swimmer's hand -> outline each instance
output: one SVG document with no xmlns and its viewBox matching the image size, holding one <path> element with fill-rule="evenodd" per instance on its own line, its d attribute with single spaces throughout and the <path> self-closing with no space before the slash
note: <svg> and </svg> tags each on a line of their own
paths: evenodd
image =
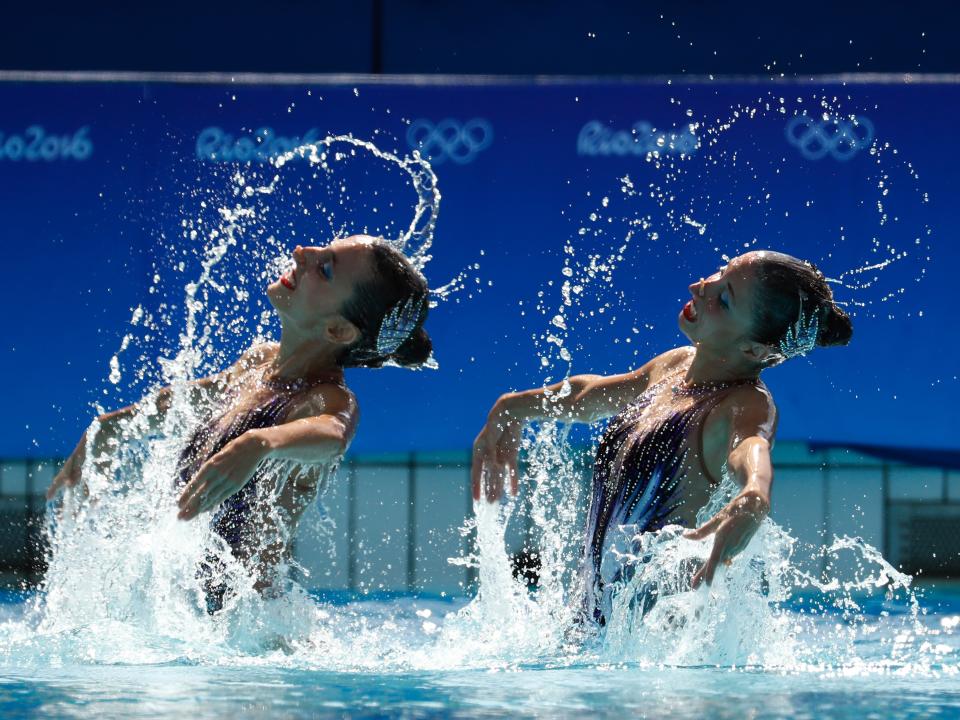
<svg viewBox="0 0 960 720">
<path fill-rule="evenodd" d="M 696 589 L 704 582 L 711 585 L 718 564 L 722 562 L 729 565 L 733 557 L 745 548 L 768 513 L 770 508 L 769 500 L 761 493 L 753 489 L 745 489 L 701 527 L 684 533 L 685 539 L 700 540 L 714 533 L 714 541 L 712 551 L 706 563 L 694 575 L 691 581 L 691 589 Z"/>
<path fill-rule="evenodd" d="M 258 464 L 266 457 L 267 451 L 266 445 L 254 434 L 247 432 L 230 442 L 221 450 L 209 458 L 199 469 L 196 475 L 186 486 L 182 492 L 178 502 L 179 510 L 178 519 L 189 520 L 202 513 L 217 507 L 226 499 L 240 490 L 252 477 Z"/>
<path fill-rule="evenodd" d="M 76 447 L 52 481 L 46 492 L 46 500 L 53 500 L 64 487 L 74 488 L 80 481 L 82 468 L 85 460 L 87 439 L 85 432 Z"/>
<path fill-rule="evenodd" d="M 486 424 L 474 441 L 471 472 L 473 499 L 479 501 L 483 493 L 488 502 L 496 502 L 503 494 L 504 486 L 508 480 L 512 496 L 518 494 L 518 458 L 522 427 L 522 423 L 503 411 L 498 402 L 491 411 Z"/>
</svg>

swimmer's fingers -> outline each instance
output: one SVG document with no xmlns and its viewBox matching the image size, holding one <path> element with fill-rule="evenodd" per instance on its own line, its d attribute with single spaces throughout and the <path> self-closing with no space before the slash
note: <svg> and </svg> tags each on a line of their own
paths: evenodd
<svg viewBox="0 0 960 720">
<path fill-rule="evenodd" d="M 197 514 L 203 513 L 218 507 L 222 502 L 234 494 L 242 487 L 243 483 L 236 483 L 233 478 L 224 477 L 218 479 L 218 481 L 209 485 L 207 491 L 201 495 L 201 500 L 197 510 Z"/>
<path fill-rule="evenodd" d="M 505 468 L 499 461 L 492 461 L 488 467 L 488 471 L 485 475 L 486 485 L 486 497 L 488 501 L 492 503 L 498 501 L 501 497 L 503 492 Z"/>
<path fill-rule="evenodd" d="M 697 589 L 704 581 L 709 587 L 712 583 L 717 565 L 723 560 L 725 541 L 724 535 L 721 531 L 715 538 L 711 553 L 706 563 L 697 572 L 692 579 L 691 584 L 692 589 Z"/>
<path fill-rule="evenodd" d="M 487 451 L 484 433 L 482 432 L 474 442 L 473 453 L 471 464 L 471 475 L 472 493 L 474 501 L 480 501 L 483 488 L 483 472 Z"/>
<path fill-rule="evenodd" d="M 509 485 L 510 491 L 512 495 L 517 495 L 518 489 L 516 466 L 517 462 L 516 453 L 511 451 L 509 446 L 505 447 L 502 443 L 497 446 L 495 459 L 492 470 L 496 478 L 497 497 L 493 499 L 499 499 L 502 495 L 505 486 Z"/>
<path fill-rule="evenodd" d="M 194 477 L 183 490 L 178 502 L 179 509 L 178 518 L 187 520 L 191 519 L 208 509 L 209 501 L 218 491 L 219 485 L 223 478 L 217 466 L 213 463 L 211 458 L 202 465 Z"/>
<path fill-rule="evenodd" d="M 491 431 L 488 425 L 483 430 L 474 443 L 471 471 L 471 478 L 473 497 L 475 501 L 479 501 L 483 495 L 488 502 L 495 502 L 501 497 L 504 483 L 504 475 L 508 472 L 503 459 L 499 439 L 495 440 L 491 437 Z"/>
<path fill-rule="evenodd" d="M 65 487 L 75 487 L 81 479 L 81 472 L 85 456 L 86 442 L 85 433 L 76 447 L 54 478 L 46 493 L 46 499 L 51 500 Z"/>
<path fill-rule="evenodd" d="M 208 461 L 200 470 L 182 494 L 179 503 L 180 510 L 178 514 L 179 519 L 189 520 L 217 506 L 234 491 L 229 485 L 229 477 L 224 475 Z"/>
<path fill-rule="evenodd" d="M 216 507 L 226 499 L 240 490 L 250 479 L 263 456 L 257 444 L 239 442 L 238 439 L 230 443 L 223 449 L 205 462 L 183 492 L 179 501 L 180 511 L 178 516 L 183 519 L 189 519 Z"/>
<path fill-rule="evenodd" d="M 208 479 L 202 472 L 204 468 L 201 468 L 201 470 L 183 490 L 178 501 L 179 510 L 178 515 L 179 519 L 189 520 L 199 514 L 199 507 L 202 500 L 208 491 Z"/>
<path fill-rule="evenodd" d="M 81 477 L 80 466 L 72 457 L 57 474 L 54 478 L 46 492 L 46 497 L 49 501 L 53 499 L 65 488 L 74 488 L 79 482 Z"/>
<path fill-rule="evenodd" d="M 512 443 L 507 447 L 502 460 L 505 473 L 509 479 L 510 485 L 510 491 L 512 495 L 517 496 L 519 489 L 519 446 L 518 437 L 510 442 Z"/>
<path fill-rule="evenodd" d="M 501 481 L 501 486 L 509 481 L 510 493 L 515 496 L 519 492 L 519 456 L 521 427 L 518 423 L 512 422 L 502 426 L 502 434 L 498 440 L 496 448 L 497 456 L 497 462 L 500 467 Z"/>
<path fill-rule="evenodd" d="M 703 577 L 706 566 L 705 562 L 696 573 L 692 577 L 690 586 L 693 591 L 699 588 L 703 581 Z"/>
<path fill-rule="evenodd" d="M 64 487 L 71 483 L 69 474 L 64 467 L 57 474 L 52 481 L 46 492 L 46 499 L 51 500 L 55 498 Z"/>
<path fill-rule="evenodd" d="M 516 496 L 519 490 L 519 477 L 518 460 L 515 453 L 512 455 L 508 455 L 502 458 L 499 463 L 501 470 L 501 485 L 505 484 L 508 480 L 511 495 Z"/>
<path fill-rule="evenodd" d="M 726 514 L 721 511 L 708 521 L 698 528 L 686 532 L 682 535 L 687 539 L 694 540 L 700 540 L 715 532 L 726 518 Z"/>
</svg>

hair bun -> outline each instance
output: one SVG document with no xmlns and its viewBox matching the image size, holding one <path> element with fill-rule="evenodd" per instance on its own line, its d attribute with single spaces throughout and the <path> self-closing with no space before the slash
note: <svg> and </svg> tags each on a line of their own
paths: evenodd
<svg viewBox="0 0 960 720">
<path fill-rule="evenodd" d="M 433 348 L 431 339 L 422 326 L 414 331 L 398 348 L 389 358 L 403 367 L 414 368 L 424 365 L 430 357 Z"/>
<path fill-rule="evenodd" d="M 834 303 L 830 303 L 827 307 L 825 318 L 821 321 L 816 344 L 820 346 L 839 346 L 846 345 L 850 342 L 853 331 L 851 319 L 847 313 Z"/>
</svg>

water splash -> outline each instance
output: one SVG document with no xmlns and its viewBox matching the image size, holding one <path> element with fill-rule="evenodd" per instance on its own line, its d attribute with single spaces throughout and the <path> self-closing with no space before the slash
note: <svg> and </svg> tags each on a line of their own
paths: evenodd
<svg viewBox="0 0 960 720">
<path fill-rule="evenodd" d="M 561 451 L 565 443 L 564 433 L 556 423 L 546 423 L 534 434 L 524 438 L 523 445 L 528 454 L 528 470 L 526 479 L 533 491 L 523 499 L 532 530 L 524 540 L 519 556 L 537 559 L 537 591 L 532 594 L 516 563 L 517 554 L 508 553 L 508 529 L 511 519 L 518 519 L 517 500 L 496 506 L 482 501 L 474 504 L 475 518 L 471 528 L 476 531 L 476 552 L 469 558 L 478 572 L 478 596 L 443 627 L 443 643 L 449 647 L 469 648 L 468 656 L 481 656 L 499 664 L 550 660 L 555 663 L 578 652 L 575 629 L 576 605 L 569 602 L 571 591 L 576 594 L 580 548 L 578 528 L 580 504 L 580 474 L 573 458 Z"/>
<path fill-rule="evenodd" d="M 310 164 L 329 174 L 336 172 L 332 160 L 343 159 L 343 155 L 332 149 L 339 145 L 346 145 L 349 153 L 361 149 L 372 156 L 401 169 L 408 176 L 417 196 L 417 201 L 408 226 L 397 238 L 389 238 L 411 261 L 421 271 L 431 258 L 430 253 L 441 197 L 436 176 L 430 164 L 415 151 L 411 157 L 401 158 L 394 154 L 380 150 L 373 143 L 355 138 L 351 135 L 337 135 L 328 137 L 314 144 L 302 145 L 277 157 L 272 163 L 278 171 L 294 159 L 307 159 Z M 268 185 L 256 188 L 255 193 L 272 194 L 281 176 L 277 174 Z"/>
<path fill-rule="evenodd" d="M 839 538 L 824 548 L 803 547 L 769 519 L 731 567 L 720 570 L 711 588 L 689 591 L 690 565 L 704 561 L 711 545 L 684 539 L 679 527 L 638 535 L 625 528 L 606 561 L 633 569 L 611 588 L 607 624 L 601 635 L 577 624 L 578 574 L 582 541 L 582 470 L 574 458 L 563 454 L 565 434 L 552 422 L 527 435 L 526 495 L 505 505 L 479 504 L 472 527 L 478 539 L 475 554 L 457 561 L 475 565 L 479 574 L 478 596 L 459 610 L 444 601 L 361 602 L 343 607 L 328 606 L 307 595 L 296 582 L 287 582 L 279 593 L 261 595 L 239 562 L 225 568 L 235 592 L 224 612 L 207 616 L 196 567 L 218 541 L 205 523 L 180 523 L 172 517 L 172 488 L 164 469 L 177 448 L 159 437 L 135 458 L 128 456 L 108 470 L 92 468 L 89 495 L 69 494 L 54 532 L 55 546 L 43 593 L 34 599 L 26 620 L 0 624 L 0 665 L 43 667 L 101 664 L 206 664 L 230 667 L 285 667 L 353 672 L 603 666 L 744 667 L 783 673 L 927 675 L 958 672 L 960 641 L 950 617 L 926 618 L 922 595 L 874 549 L 856 538 Z M 527 546 L 538 553 L 540 581 L 534 590 L 519 576 L 509 548 L 512 523 L 523 521 L 525 512 L 538 520 Z M 703 520 L 728 500 L 735 487 L 729 476 L 699 515 Z M 805 567 L 847 567 L 850 555 L 857 560 L 852 574 L 812 573 Z M 144 472 L 130 473 L 138 457 Z"/>
<path fill-rule="evenodd" d="M 557 665 L 625 663 L 661 667 L 745 667 L 785 673 L 898 674 L 960 673 L 960 640 L 954 632 L 956 624 L 928 621 L 922 593 L 911 588 L 911 577 L 894 569 L 879 552 L 859 538 L 841 537 L 824 547 L 804 546 L 770 519 L 765 520 L 749 545 L 730 566 L 719 568 L 712 585 L 690 590 L 691 575 L 709 556 L 712 540 L 694 541 L 683 538 L 684 527 L 668 526 L 658 532 L 640 533 L 622 526 L 600 572 L 610 577 L 618 569 L 620 578 L 606 587 L 606 624 L 602 630 L 576 624 L 576 611 L 582 590 L 569 574 L 579 561 L 578 552 L 541 555 L 543 587 L 531 592 L 513 572 L 505 544 L 506 530 L 520 502 L 497 507 L 477 506 L 479 594 L 445 629 L 462 652 L 474 640 L 468 656 L 474 656 L 478 636 L 489 640 L 500 662 L 532 662 L 546 658 Z M 554 494 L 570 477 L 554 485 L 555 476 L 545 471 L 554 460 L 542 465 L 535 459 L 528 476 L 536 513 L 555 511 Z M 580 547 L 583 541 L 580 521 L 539 527 L 540 547 Z M 698 524 L 713 516 L 736 492 L 736 484 L 728 474 L 698 515 Z M 818 576 L 805 569 L 812 566 L 855 568 L 851 571 Z M 558 448 L 554 429 L 533 437 L 544 447 Z"/>
</svg>

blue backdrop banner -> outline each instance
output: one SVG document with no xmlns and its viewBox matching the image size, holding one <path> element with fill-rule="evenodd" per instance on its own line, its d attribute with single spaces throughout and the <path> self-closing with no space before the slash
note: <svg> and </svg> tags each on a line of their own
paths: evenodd
<svg viewBox="0 0 960 720">
<path fill-rule="evenodd" d="M 779 438 L 957 450 L 958 346 L 952 289 L 960 253 L 954 240 L 960 153 L 949 118 L 960 105 L 960 88 L 948 83 L 490 82 L 427 82 L 308 81 L 286 84 L 191 82 L 0 82 L 0 177 L 4 226 L 0 289 L 7 309 L 0 368 L 5 410 L 0 456 L 45 456 L 69 451 L 98 404 L 106 409 L 133 400 L 159 378 L 160 357 L 168 357 L 183 329 L 185 286 L 197 277 L 211 215 L 244 204 L 245 176 L 268 182 L 275 173 L 270 159 L 299 145 L 346 132 L 403 157 L 417 150 L 432 161 L 443 197 L 428 276 L 434 286 L 461 275 L 463 288 L 433 310 L 428 323 L 440 369 L 415 373 L 394 369 L 353 371 L 348 378 L 361 403 L 363 420 L 353 449 L 366 452 L 468 447 L 498 393 L 579 372 L 622 372 L 683 341 L 676 322 L 691 283 L 746 249 L 774 248 L 811 260 L 835 281 L 835 294 L 854 316 L 855 338 L 848 348 L 823 350 L 765 373 L 781 411 Z M 413 194 L 396 168 L 362 157 L 315 180 L 302 167 L 284 178 L 285 188 L 259 200 L 259 228 L 229 250 L 238 317 L 224 320 L 225 342 L 234 354 L 257 335 L 275 332 L 261 299 L 259 238 L 281 246 L 359 231 L 391 232 L 408 224 Z M 304 215 L 297 203 L 316 191 L 324 210 Z M 147 331 L 135 324 L 145 315 L 172 319 Z"/>
</svg>

